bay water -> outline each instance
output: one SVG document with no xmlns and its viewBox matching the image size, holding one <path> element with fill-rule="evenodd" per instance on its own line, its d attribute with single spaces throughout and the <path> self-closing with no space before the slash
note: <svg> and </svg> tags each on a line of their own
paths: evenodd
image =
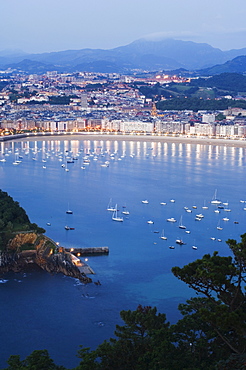
<svg viewBox="0 0 246 370">
<path fill-rule="evenodd" d="M 245 148 L 198 144 L 132 141 L 67 139 L 55 139 L 11 141 L 0 144 L 0 161 L 0 188 L 14 198 L 26 211 L 31 221 L 46 229 L 46 234 L 62 246 L 72 248 L 109 246 L 109 256 L 88 257 L 87 262 L 95 272 L 91 279 L 102 282 L 100 286 L 93 283 L 84 286 L 77 280 L 59 274 L 52 275 L 40 270 L 31 270 L 20 274 L 10 273 L 2 276 L 0 287 L 0 368 L 6 367 L 6 361 L 11 354 L 20 354 L 22 359 L 36 349 L 47 349 L 57 364 L 72 367 L 80 363 L 76 355 L 80 345 L 94 349 L 104 340 L 114 336 L 115 324 L 122 324 L 119 314 L 121 310 L 137 309 L 138 304 L 156 306 L 159 312 L 166 313 L 168 322 L 174 323 L 179 319 L 178 304 L 193 296 L 194 292 L 171 274 L 172 266 L 182 266 L 208 253 L 219 251 L 220 255 L 231 254 L 225 241 L 231 238 L 240 241 L 240 235 L 246 232 Z M 123 217 L 123 222 L 112 221 L 112 212 L 107 211 L 109 202 L 118 209 L 118 216 Z M 210 203 L 215 193 L 225 205 L 217 214 L 217 206 Z M 195 220 L 195 215 L 201 213 L 205 216 L 199 221 Z M 187 229 L 179 229 L 180 218 Z M 181 238 L 185 244 L 180 246 L 175 242 Z M 177 223 L 165 221 L 173 216 Z M 164 231 L 167 241 L 159 238 Z M 75 230 L 65 231 L 66 224 Z M 68 208 L 72 210 L 74 214 L 65 214 Z M 122 210 L 128 210 L 130 215 L 123 215 Z M 19 160 L 20 164 L 12 164 Z"/>
</svg>

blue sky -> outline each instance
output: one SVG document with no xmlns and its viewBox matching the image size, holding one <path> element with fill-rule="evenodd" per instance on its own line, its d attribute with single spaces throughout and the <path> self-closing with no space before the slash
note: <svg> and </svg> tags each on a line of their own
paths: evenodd
<svg viewBox="0 0 246 370">
<path fill-rule="evenodd" d="M 246 47 L 246 0 L 240 0 L 229 1 L 221 0 L 131 0 L 48 0 L 0 0 L 0 11 L 1 15 L 0 30 L 0 50 L 11 49 L 20 49 L 28 53 L 33 52 L 38 53 L 72 49 L 95 48 L 108 49 L 124 45 L 143 37 L 155 39 L 168 37 L 177 39 L 208 43 L 223 50 L 236 49 Z"/>
</svg>

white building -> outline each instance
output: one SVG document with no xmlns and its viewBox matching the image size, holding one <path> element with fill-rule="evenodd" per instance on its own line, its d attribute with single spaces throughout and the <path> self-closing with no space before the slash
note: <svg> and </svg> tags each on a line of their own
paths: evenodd
<svg viewBox="0 0 246 370">
<path fill-rule="evenodd" d="M 202 114 L 202 122 L 205 123 L 211 123 L 215 122 L 215 114 Z"/>
<path fill-rule="evenodd" d="M 129 132 L 146 132 L 150 133 L 154 131 L 154 123 L 152 122 L 133 121 L 132 121 L 121 121 L 120 126 L 120 131 L 128 133 Z"/>
</svg>

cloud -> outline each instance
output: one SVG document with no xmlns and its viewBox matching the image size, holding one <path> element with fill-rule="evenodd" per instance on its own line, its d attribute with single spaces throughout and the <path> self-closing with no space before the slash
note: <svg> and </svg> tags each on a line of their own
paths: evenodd
<svg viewBox="0 0 246 370">
<path fill-rule="evenodd" d="M 158 41 L 169 38 L 180 39 L 184 40 L 185 39 L 195 38 L 199 36 L 189 31 L 182 31 L 178 32 L 174 31 L 168 31 L 166 32 L 158 32 L 145 35 L 142 38 L 149 41 Z"/>
</svg>

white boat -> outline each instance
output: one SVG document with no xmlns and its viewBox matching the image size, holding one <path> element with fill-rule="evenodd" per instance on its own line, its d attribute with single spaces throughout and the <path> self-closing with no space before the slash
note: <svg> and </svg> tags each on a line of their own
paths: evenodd
<svg viewBox="0 0 246 370">
<path fill-rule="evenodd" d="M 215 213 L 219 213 L 221 212 L 217 209 L 213 212 Z"/>
<path fill-rule="evenodd" d="M 213 197 L 211 201 L 211 204 L 217 205 L 223 203 L 218 199 L 217 198 L 217 189 L 216 189 Z"/>
<path fill-rule="evenodd" d="M 122 214 L 127 215 L 131 214 L 130 213 L 125 207 L 124 210 L 123 209 Z"/>
<path fill-rule="evenodd" d="M 204 215 L 200 213 L 201 214 L 197 214 L 196 217 L 200 218 L 204 218 Z"/>
<path fill-rule="evenodd" d="M 168 203 L 164 202 L 159 203 L 162 205 L 166 205 Z"/>
<path fill-rule="evenodd" d="M 206 202 L 204 200 L 204 206 L 203 204 L 202 209 L 208 209 L 208 206 L 206 206 Z"/>
<path fill-rule="evenodd" d="M 192 213 L 192 210 L 190 209 L 186 209 L 187 214 L 188 213 Z"/>
<path fill-rule="evenodd" d="M 176 244 L 182 245 L 185 244 L 182 240 L 183 239 L 176 239 L 175 243 L 176 241 Z"/>
<path fill-rule="evenodd" d="M 195 205 L 192 206 L 193 209 L 197 209 L 197 206 Z"/>
<path fill-rule="evenodd" d="M 192 232 L 189 230 L 184 231 L 188 234 L 190 234 Z"/>
<path fill-rule="evenodd" d="M 219 221 L 217 226 L 217 230 L 223 230 L 223 229 L 220 225 L 220 221 Z"/>
<path fill-rule="evenodd" d="M 144 204 L 148 204 L 150 202 L 147 200 L 142 200 L 143 205 Z"/>
<path fill-rule="evenodd" d="M 113 221 L 123 222 L 123 218 L 118 216 L 117 205 L 116 203 L 115 210 L 113 213 L 112 218 Z"/>
<path fill-rule="evenodd" d="M 197 246 L 193 245 L 192 248 L 192 249 L 197 250 Z"/>
<path fill-rule="evenodd" d="M 172 223 L 176 222 L 176 219 L 172 217 L 167 219 L 166 220 L 166 221 L 170 222 L 174 222 Z"/>
<path fill-rule="evenodd" d="M 66 212 L 66 214 L 73 214 L 73 211 L 68 208 Z"/>
<path fill-rule="evenodd" d="M 179 224 L 179 228 L 182 229 L 186 229 L 186 226 L 182 224 L 182 216 L 181 216 Z"/>
<path fill-rule="evenodd" d="M 19 165 L 22 161 L 17 158 L 19 158 L 17 152 L 15 155 L 15 162 L 14 160 L 13 165 Z"/>
<path fill-rule="evenodd" d="M 113 206 L 112 205 L 112 200 L 111 197 L 107 207 L 107 211 L 115 212 L 117 209 Z"/>
<path fill-rule="evenodd" d="M 224 221 L 229 221 L 229 218 L 225 217 L 221 219 Z"/>
<path fill-rule="evenodd" d="M 201 221 L 202 219 L 203 218 L 197 217 L 195 217 L 195 221 Z"/>
<path fill-rule="evenodd" d="M 167 240 L 167 238 L 164 234 L 164 230 L 163 228 L 162 233 L 160 237 L 160 239 L 165 240 Z"/>
<path fill-rule="evenodd" d="M 171 199 L 170 202 L 173 203 L 176 201 L 173 199 Z"/>
<path fill-rule="evenodd" d="M 154 221 L 150 220 L 148 220 L 147 223 L 150 224 L 154 224 Z"/>
</svg>

